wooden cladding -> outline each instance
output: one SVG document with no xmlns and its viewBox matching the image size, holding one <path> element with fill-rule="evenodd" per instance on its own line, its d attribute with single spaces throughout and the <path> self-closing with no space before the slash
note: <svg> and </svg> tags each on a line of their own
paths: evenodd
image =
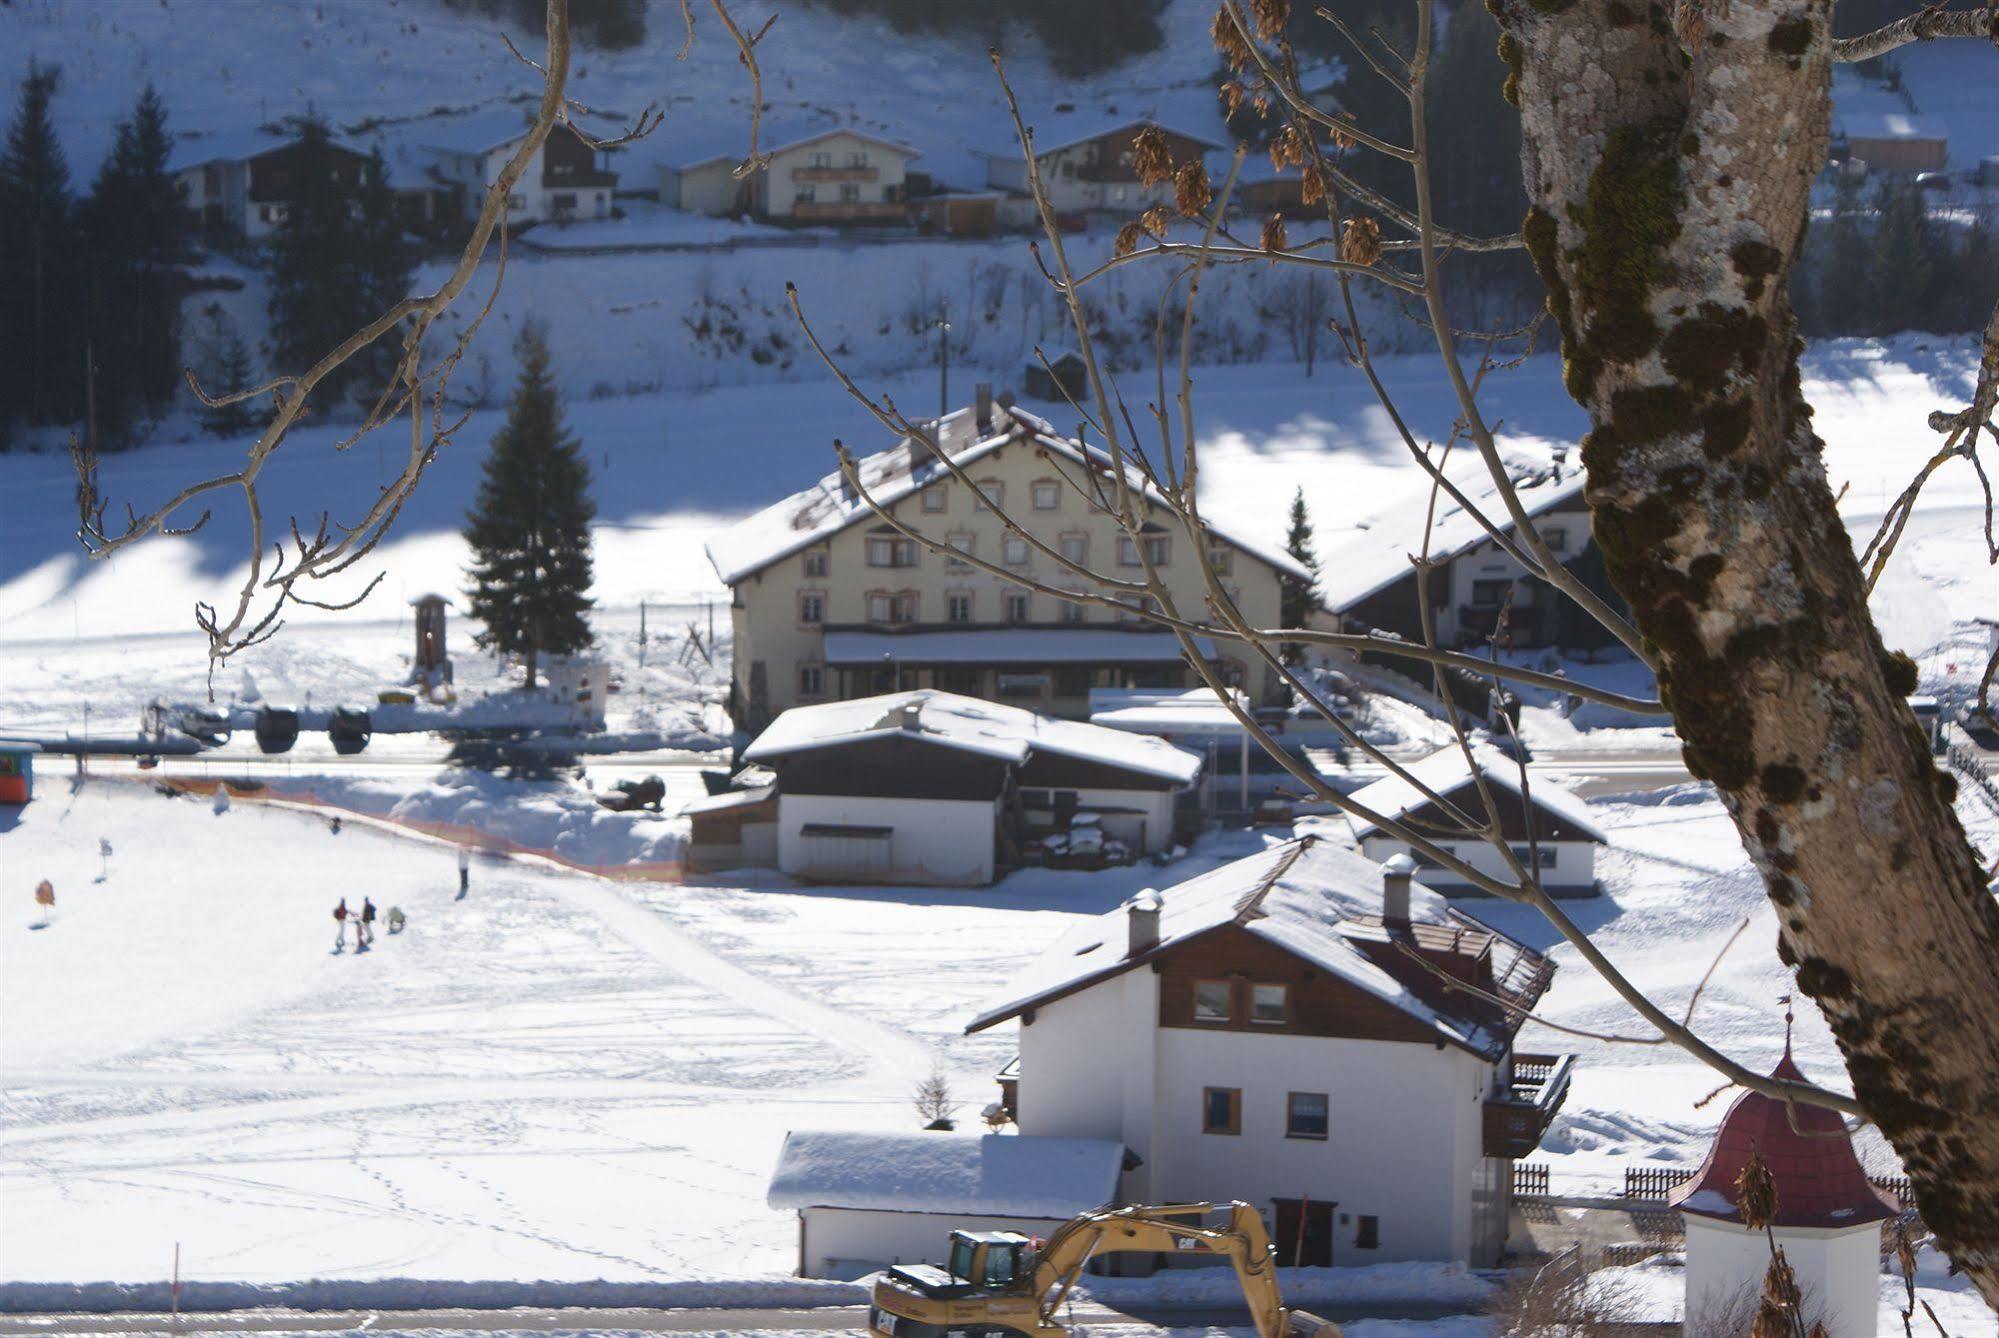
<svg viewBox="0 0 1999 1338">
<path fill-rule="evenodd" d="M 1159 1026 L 1413 1042 L 1434 1041 L 1432 1030 L 1392 1005 L 1310 964 L 1231 923 L 1203 933 L 1171 949 L 1159 958 L 1160 986 Z M 1210 1006 L 1218 1002 L 1215 984 L 1227 984 L 1228 1016 L 1207 1021 L 1196 1016 L 1196 990 L 1203 981 L 1211 985 L 1207 995 Z M 1285 987 L 1282 1021 L 1270 1020 L 1274 1001 L 1267 990 L 1262 1001 L 1265 1020 L 1257 1021 L 1256 985 Z"/>
</svg>

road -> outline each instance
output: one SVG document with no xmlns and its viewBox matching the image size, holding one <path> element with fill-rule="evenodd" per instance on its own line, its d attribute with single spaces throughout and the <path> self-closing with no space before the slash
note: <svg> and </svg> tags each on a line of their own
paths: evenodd
<svg viewBox="0 0 1999 1338">
<path fill-rule="evenodd" d="M 609 1309 L 526 1307 L 505 1310 L 453 1309 L 402 1311 L 364 1309 L 313 1311 L 274 1309 L 171 1315 L 155 1312 L 12 1314 L 0 1315 L 0 1335 L 169 1333 L 319 1333 L 417 1330 L 456 1333 L 606 1331 L 662 1333 L 718 1332 L 745 1333 L 793 1331 L 852 1332 L 865 1328 L 866 1306 L 843 1305 L 807 1308 Z M 1078 1324 L 1129 1324 L 1168 1328 L 1250 1327 L 1242 1306 L 1135 1306 L 1123 1311 L 1088 1304 L 1065 1309 L 1064 1318 Z M 1303 1307 L 1337 1324 L 1362 1319 L 1433 1320 L 1465 1313 L 1462 1303 L 1374 1303 Z"/>
</svg>

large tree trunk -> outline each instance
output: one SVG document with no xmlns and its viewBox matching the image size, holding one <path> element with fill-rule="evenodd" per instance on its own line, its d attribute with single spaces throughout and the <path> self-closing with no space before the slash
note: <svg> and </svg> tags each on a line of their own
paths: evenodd
<svg viewBox="0 0 1999 1338">
<path fill-rule="evenodd" d="M 1693 772 L 1716 784 L 1780 914 L 1779 953 L 1831 1022 L 1861 1104 L 1904 1159 L 1926 1221 L 1989 1302 L 1999 1305 L 1999 910 L 1952 807 L 1953 780 L 1935 767 L 1903 697 L 1915 687 L 1912 663 L 1884 652 L 1867 607 L 1864 580 L 1830 492 L 1799 380 L 1799 350 L 1785 283 L 1806 222 L 1809 185 L 1828 160 L 1830 110 L 1829 4 L 1789 0 L 1712 0 L 1674 12 L 1639 0 L 1493 0 L 1523 122 L 1528 245 L 1564 335 L 1566 385 L 1594 422 L 1583 448 L 1595 531 L 1615 582 L 1661 662 L 1661 684 Z"/>
</svg>

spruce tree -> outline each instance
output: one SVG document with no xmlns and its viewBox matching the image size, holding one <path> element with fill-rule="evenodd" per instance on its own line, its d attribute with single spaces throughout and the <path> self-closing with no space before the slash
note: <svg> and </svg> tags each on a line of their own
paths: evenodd
<svg viewBox="0 0 1999 1338">
<path fill-rule="evenodd" d="M 1906 330 L 1930 328 L 1934 324 L 1930 303 L 1932 285 L 1937 276 L 1940 247 L 1922 190 L 1912 182 L 1886 178 L 1879 189 L 1872 270 L 1877 307 L 1877 333 L 1889 334 Z"/>
<path fill-rule="evenodd" d="M 550 356 L 543 330 L 530 322 L 519 339 L 521 371 L 504 425 L 493 441 L 475 506 L 468 514 L 465 535 L 473 553 L 470 611 L 485 627 L 475 639 L 480 646 L 525 657 L 528 687 L 534 687 L 541 655 L 579 652 L 593 642 L 587 618 L 593 574 L 590 525 L 596 511 L 589 495 L 590 473 L 576 438 L 567 431 L 550 370 Z"/>
<path fill-rule="evenodd" d="M 248 348 L 239 330 L 217 303 L 210 303 L 203 313 L 202 344 L 197 373 L 202 389 L 213 398 L 240 391 L 250 386 L 253 371 Z M 201 408 L 201 422 L 205 431 L 218 436 L 233 436 L 245 433 L 258 424 L 259 416 L 250 401 L 236 401 L 228 404 Z"/>
<path fill-rule="evenodd" d="M 1280 580 L 1280 620 L 1285 627 L 1303 627 L 1313 608 L 1315 599 L 1314 589 L 1319 570 L 1314 544 L 1314 535 L 1302 489 L 1298 488 L 1290 508 L 1285 551 L 1312 574 L 1309 580 L 1286 575 Z M 1303 659 L 1302 645 L 1286 642 L 1281 649 L 1281 659 L 1287 665 L 1298 665 Z"/>
<path fill-rule="evenodd" d="M 0 419 L 43 425 L 75 421 L 82 412 L 82 343 L 73 298 L 77 254 L 71 226 L 73 209 L 66 161 L 49 112 L 59 81 L 59 68 L 30 62 L 0 160 L 0 316 Z"/>
</svg>

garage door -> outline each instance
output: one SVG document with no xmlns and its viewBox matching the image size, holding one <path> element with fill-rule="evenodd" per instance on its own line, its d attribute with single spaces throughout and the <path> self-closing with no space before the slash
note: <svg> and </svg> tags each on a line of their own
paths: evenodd
<svg viewBox="0 0 1999 1338">
<path fill-rule="evenodd" d="M 831 824 L 806 824 L 800 831 L 800 845 L 805 868 L 799 871 L 811 877 L 853 879 L 885 874 L 890 870 L 893 828 Z"/>
</svg>

